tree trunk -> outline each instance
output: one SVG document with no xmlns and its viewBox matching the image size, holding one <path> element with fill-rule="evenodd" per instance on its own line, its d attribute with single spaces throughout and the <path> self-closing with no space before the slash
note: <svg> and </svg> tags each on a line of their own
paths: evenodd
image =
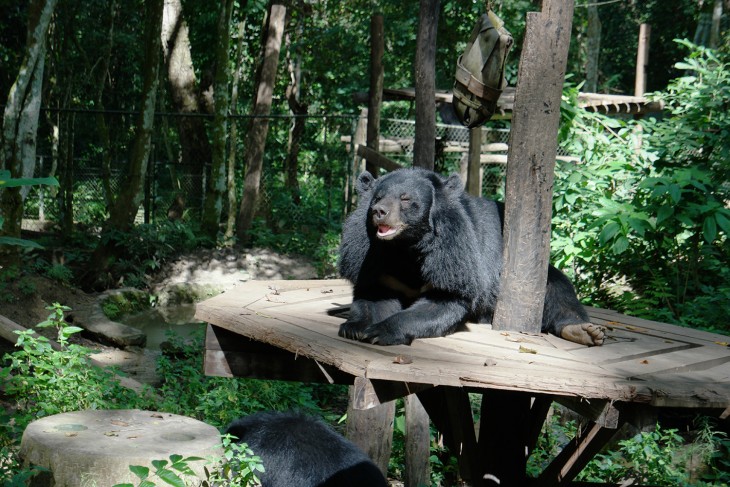
<svg viewBox="0 0 730 487">
<path fill-rule="evenodd" d="M 553 183 L 561 100 L 570 38 L 573 10 L 573 0 L 544 0 L 542 13 L 529 12 L 527 17 L 526 32 L 518 72 L 509 145 L 505 200 L 503 265 L 500 290 L 493 321 L 494 329 L 522 331 L 532 333 L 540 333 L 546 288 L 549 254 Z"/>
<path fill-rule="evenodd" d="M 259 192 L 265 146 L 269 122 L 267 118 L 270 114 L 275 80 L 285 21 L 286 7 L 276 4 L 270 6 L 269 12 L 265 46 L 253 112 L 254 117 L 248 134 L 244 157 L 247 167 L 244 184 L 243 196 L 237 220 L 237 235 L 240 242 L 247 242 L 254 215 Z"/>
<path fill-rule="evenodd" d="M 597 4 L 588 4 L 587 9 L 588 16 L 587 27 L 586 56 L 586 74 L 585 91 L 591 93 L 595 93 L 597 89 L 598 72 L 601 41 L 601 24 L 598 12 Z"/>
<path fill-rule="evenodd" d="M 35 168 L 37 131 L 46 51 L 46 40 L 49 25 L 57 0 L 33 0 L 30 5 L 25 55 L 16 79 L 10 90 L 5 106 L 0 151 L 0 169 L 8 170 L 13 178 L 32 176 Z M 23 210 L 23 200 L 20 187 L 0 189 L 0 216 L 5 220 L 0 229 L 0 235 L 18 238 L 20 235 Z M 0 251 L 0 261 L 7 257 L 10 261 L 14 260 L 15 251 L 11 251 L 6 255 Z"/>
<path fill-rule="evenodd" d="M 233 117 L 230 126 L 227 178 L 228 212 L 224 240 L 226 245 L 232 245 L 235 229 L 237 201 L 235 175 L 236 159 L 237 137 L 237 120 Z M 242 72 L 243 60 L 243 42 L 245 31 L 245 21 L 240 21 L 238 27 L 238 39 L 236 61 L 236 67 L 234 72 L 231 91 L 230 110 L 232 115 L 237 115 L 238 92 Z M 243 11 L 244 7 L 242 4 L 241 8 Z"/>
<path fill-rule="evenodd" d="M 233 0 L 220 1 L 220 9 L 217 27 L 217 39 L 215 56 L 216 68 L 214 78 L 214 103 L 215 111 L 212 129 L 213 148 L 211 169 L 207 184 L 204 210 L 202 220 L 202 230 L 212 241 L 216 241 L 219 230 L 223 201 L 223 195 L 226 189 L 226 156 L 227 124 L 229 105 L 228 85 L 229 79 L 228 67 L 229 59 L 229 27 L 233 5 Z"/>
<path fill-rule="evenodd" d="M 140 113 L 136 124 L 135 135 L 125 183 L 110 210 L 110 216 L 104 226 L 104 234 L 113 230 L 123 232 L 127 231 L 133 224 L 144 194 L 144 186 L 148 162 L 151 150 L 158 81 L 161 43 L 160 32 L 162 22 L 163 0 L 146 0 L 145 5 L 144 53 L 142 102 Z M 121 249 L 121 243 L 112 238 L 101 242 L 94 251 L 88 272 L 82 277 L 82 286 L 88 289 L 96 286 L 98 276 L 105 272 L 113 259 Z"/>
<path fill-rule="evenodd" d="M 419 17 L 419 22 L 415 60 L 416 131 L 415 132 L 413 162 L 414 166 L 433 170 L 435 158 L 435 119 L 436 115 L 435 100 L 435 67 L 436 41 L 440 4 L 440 0 L 420 0 Z"/>
<path fill-rule="evenodd" d="M 206 105 L 199 96 L 198 84 L 193 65 L 187 25 L 183 18 L 181 0 L 165 0 L 161 35 L 163 54 L 174 110 L 179 113 L 191 115 L 177 117 L 181 149 L 180 160 L 183 165 L 195 170 L 199 183 L 202 181 L 205 165 L 211 162 L 212 156 L 211 146 L 208 139 L 204 119 L 195 115 L 206 112 Z M 193 184 L 193 192 L 186 194 L 188 203 L 201 200 L 202 184 Z"/>
<path fill-rule="evenodd" d="M 301 200 L 298 178 L 300 144 L 304 132 L 308 110 L 308 104 L 300 102 L 301 56 L 292 52 L 291 37 L 287 32 L 286 36 L 287 56 L 287 64 L 290 80 L 286 90 L 286 95 L 289 108 L 294 116 L 292 122 L 289 133 L 287 156 L 285 160 L 286 186 L 292 194 L 294 203 L 299 204 Z M 301 35 L 301 23 L 297 28 L 296 33 Z"/>
<path fill-rule="evenodd" d="M 376 152 L 380 151 L 379 143 L 380 137 L 380 115 L 382 104 L 383 95 L 384 73 L 383 59 L 384 51 L 384 19 L 382 14 L 376 14 L 371 17 L 370 31 L 371 41 L 370 68 L 370 81 L 368 103 L 367 146 Z M 376 177 L 378 176 L 379 168 L 367 160 L 364 168 Z"/>
</svg>

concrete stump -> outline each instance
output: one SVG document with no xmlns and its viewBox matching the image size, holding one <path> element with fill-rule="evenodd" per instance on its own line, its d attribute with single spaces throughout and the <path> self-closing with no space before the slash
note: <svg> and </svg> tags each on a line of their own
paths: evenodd
<svg viewBox="0 0 730 487">
<path fill-rule="evenodd" d="M 35 465 L 50 469 L 50 474 L 42 475 L 30 484 L 35 487 L 110 487 L 118 483 L 128 482 L 137 485 L 138 479 L 129 470 L 129 465 L 139 465 L 151 467 L 151 460 L 168 460 L 171 454 L 202 457 L 221 456 L 219 431 L 212 426 L 194 419 L 173 414 L 138 410 L 89 410 L 60 414 L 40 419 L 31 423 L 24 432 L 21 443 L 20 454 L 26 466 Z M 204 461 L 191 463 L 191 467 L 202 478 Z"/>
</svg>

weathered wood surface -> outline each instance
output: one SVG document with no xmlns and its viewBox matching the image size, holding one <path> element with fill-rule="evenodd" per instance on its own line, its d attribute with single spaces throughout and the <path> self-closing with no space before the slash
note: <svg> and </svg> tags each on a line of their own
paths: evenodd
<svg viewBox="0 0 730 487">
<path fill-rule="evenodd" d="M 196 318 L 218 327 L 289 352 L 295 357 L 287 364 L 298 368 L 297 361 L 313 363 L 326 379 L 334 368 L 350 376 L 366 378 L 375 383 L 403 384 L 401 395 L 433 385 L 509 390 L 590 400 L 600 399 L 669 407 L 727 409 L 730 405 L 730 349 L 727 344 L 730 338 L 705 332 L 626 316 L 608 310 L 588 308 L 592 321 L 608 327 L 606 345 L 589 349 L 548 335 L 530 335 L 492 330 L 488 325 L 470 324 L 467 331 L 442 338 L 418 339 L 410 346 L 386 347 L 357 342 L 339 337 L 337 331 L 344 318 L 330 313 L 351 303 L 351 286 L 344 280 L 313 280 L 309 281 L 250 281 L 197 305 Z M 230 353 L 210 347 L 206 352 L 206 371 L 212 375 L 227 375 L 225 369 Z"/>
</svg>

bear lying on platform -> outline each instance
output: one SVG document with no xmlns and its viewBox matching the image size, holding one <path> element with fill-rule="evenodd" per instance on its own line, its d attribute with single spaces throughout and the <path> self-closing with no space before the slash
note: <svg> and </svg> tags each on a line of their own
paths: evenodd
<svg viewBox="0 0 730 487">
<path fill-rule="evenodd" d="M 329 426 L 317 419 L 303 414 L 292 412 L 261 412 L 237 420 L 230 424 L 226 432 L 238 438 L 239 442 L 246 443 L 253 452 L 261 458 L 265 472 L 257 475 L 263 487 L 385 487 L 388 483 L 377 466 L 355 445 L 337 433 Z"/>
<path fill-rule="evenodd" d="M 467 321 L 490 323 L 498 295 L 502 258 L 503 204 L 466 194 L 458 174 L 445 178 L 431 171 L 414 168 L 396 170 L 377 179 L 367 172 L 361 174 L 356 185 L 360 202 L 344 224 L 340 252 L 339 273 L 354 284 L 353 301 L 347 321 L 340 326 L 339 336 L 383 345 L 408 344 L 417 338 L 446 336 L 460 329 Z M 574 342 L 591 346 L 603 344 L 604 333 L 601 327 L 591 324 L 568 278 L 550 264 L 541 330 Z"/>
</svg>

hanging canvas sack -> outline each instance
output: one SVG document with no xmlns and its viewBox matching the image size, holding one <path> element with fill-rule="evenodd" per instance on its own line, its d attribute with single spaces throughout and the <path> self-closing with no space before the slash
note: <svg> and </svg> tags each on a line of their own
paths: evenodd
<svg viewBox="0 0 730 487">
<path fill-rule="evenodd" d="M 464 126 L 471 128 L 481 125 L 491 118 L 497 107 L 497 101 L 505 85 L 504 74 L 506 56 L 513 42 L 511 34 L 504 28 L 500 19 L 490 9 L 487 14 L 482 15 L 474 28 L 464 53 L 458 58 L 453 91 L 453 104 L 457 115 Z"/>
</svg>

